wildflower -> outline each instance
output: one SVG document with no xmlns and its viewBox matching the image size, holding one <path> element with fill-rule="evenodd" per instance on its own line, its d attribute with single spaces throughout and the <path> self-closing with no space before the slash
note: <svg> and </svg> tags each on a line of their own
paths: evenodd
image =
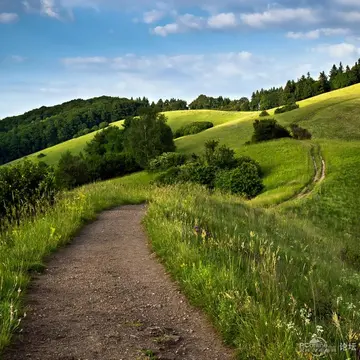
<svg viewBox="0 0 360 360">
<path fill-rule="evenodd" d="M 317 325 L 316 328 L 316 330 L 317 334 L 321 335 L 324 331 L 322 326 L 321 325 Z"/>
<path fill-rule="evenodd" d="M 334 323 L 337 328 L 340 328 L 340 321 L 338 316 L 337 313 L 333 313 L 332 319 Z"/>
<path fill-rule="evenodd" d="M 255 232 L 251 231 L 250 232 L 250 237 L 253 237 L 251 238 L 255 237 Z"/>
</svg>

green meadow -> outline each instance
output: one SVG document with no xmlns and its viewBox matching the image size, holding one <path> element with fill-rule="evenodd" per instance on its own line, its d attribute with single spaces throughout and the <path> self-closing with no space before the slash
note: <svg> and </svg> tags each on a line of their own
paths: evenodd
<svg viewBox="0 0 360 360">
<path fill-rule="evenodd" d="M 299 102 L 300 109 L 274 116 L 280 123 L 287 126 L 294 122 L 308 129 L 313 135 L 312 140 L 303 141 L 284 139 L 249 145 L 245 145 L 252 135 L 252 123 L 258 116 L 257 112 L 230 112 L 203 110 L 166 113 L 169 125 L 174 129 L 194 121 L 212 121 L 215 127 L 201 133 L 176 139 L 177 151 L 189 154 L 200 152 L 206 140 L 216 139 L 234 149 L 237 155 L 247 155 L 258 161 L 263 168 L 265 189 L 262 194 L 250 201 L 188 185 L 158 188 L 151 183 L 153 176 L 145 172 L 109 181 L 88 185 L 61 195 L 54 206 L 45 210 L 45 215 L 30 219 L 24 216 L 20 223 L 0 235 L 0 350 L 9 343 L 12 334 L 21 328 L 23 295 L 29 283 L 31 270 L 42 270 L 47 255 L 70 241 L 77 231 L 104 209 L 123 204 L 148 202 L 148 210 L 144 223 L 152 246 L 165 266 L 192 303 L 205 311 L 226 342 L 237 351 L 238 359 L 272 360 L 277 359 L 314 359 L 313 355 L 299 351 L 299 344 L 309 342 L 313 336 L 320 336 L 339 350 L 341 343 L 360 343 L 360 251 L 358 241 L 360 230 L 359 214 L 360 202 L 359 190 L 360 186 L 360 86 L 356 85 Z M 54 165 L 65 149 L 80 152 L 93 133 L 42 151 L 47 156 L 42 159 Z M 321 183 L 312 184 L 315 173 L 312 153 L 319 167 L 321 156 L 326 164 L 325 177 Z M 353 351 L 348 350 L 321 357 L 325 359 L 355 359 Z M 306 185 L 310 192 L 304 197 L 296 197 Z"/>
</svg>

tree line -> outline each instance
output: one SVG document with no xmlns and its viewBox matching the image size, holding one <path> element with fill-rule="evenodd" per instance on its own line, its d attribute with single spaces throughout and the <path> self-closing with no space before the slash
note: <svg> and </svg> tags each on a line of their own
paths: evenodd
<svg viewBox="0 0 360 360">
<path fill-rule="evenodd" d="M 297 81 L 291 80 L 287 81 L 285 87 L 262 89 L 256 91 L 252 93 L 251 99 L 244 97 L 240 99 L 231 100 L 221 96 L 216 98 L 207 96 L 202 94 L 189 105 L 189 109 L 213 109 L 239 111 L 252 111 L 265 110 L 294 103 L 317 95 L 349 86 L 360 83 L 360 58 L 351 68 L 348 66 L 344 67 L 341 62 L 338 66 L 334 64 L 330 70 L 328 76 L 324 71 L 320 73 L 317 80 L 311 77 L 309 73 L 300 77 Z"/>
<path fill-rule="evenodd" d="M 106 127 L 110 123 L 130 117 L 138 116 L 142 108 L 156 108 L 160 111 L 180 110 L 187 109 L 187 105 L 186 101 L 176 99 L 164 100 L 160 99 L 158 103 L 151 102 L 146 98 L 129 99 L 103 96 L 102 97 L 85 100 L 77 99 L 63 104 L 50 107 L 44 107 L 27 112 L 22 115 L 9 117 L 0 121 L 0 165 L 60 143 Z"/>
</svg>

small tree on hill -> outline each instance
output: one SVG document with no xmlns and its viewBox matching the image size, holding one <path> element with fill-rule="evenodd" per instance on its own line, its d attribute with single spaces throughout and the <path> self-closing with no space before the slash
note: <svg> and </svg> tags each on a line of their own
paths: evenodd
<svg viewBox="0 0 360 360">
<path fill-rule="evenodd" d="M 124 145 L 125 145 L 125 150 L 133 156 L 135 160 L 142 168 L 146 168 L 151 160 L 165 152 L 171 152 L 175 151 L 175 147 L 172 130 L 166 123 L 166 118 L 163 114 L 159 114 L 155 109 L 146 109 L 138 119 L 135 118 L 131 120 L 130 126 L 126 129 Z"/>
<path fill-rule="evenodd" d="M 275 119 L 267 119 L 265 120 L 255 120 L 253 125 L 254 129 L 254 133 L 252 137 L 252 142 L 266 141 L 279 138 L 291 137 L 289 131 L 277 123 Z"/>
</svg>

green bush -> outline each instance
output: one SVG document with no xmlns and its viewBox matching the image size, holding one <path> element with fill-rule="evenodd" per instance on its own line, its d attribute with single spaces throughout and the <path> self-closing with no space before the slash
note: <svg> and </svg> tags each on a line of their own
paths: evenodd
<svg viewBox="0 0 360 360">
<path fill-rule="evenodd" d="M 28 160 L 25 160 L 17 164 L 0 168 L 0 218 L 6 218 L 10 220 L 18 219 L 21 215 L 22 210 L 28 213 L 35 210 L 43 201 L 52 202 L 57 191 L 53 169 L 43 162 L 35 163 Z"/>
<path fill-rule="evenodd" d="M 269 116 L 271 115 L 265 110 L 263 110 L 259 115 L 260 117 L 264 117 Z"/>
<path fill-rule="evenodd" d="M 179 181 L 180 167 L 174 167 L 170 168 L 166 171 L 158 175 L 154 181 L 155 184 L 162 186 L 167 185 L 171 185 L 175 184 L 181 181 Z"/>
<path fill-rule="evenodd" d="M 171 152 L 167 152 L 157 157 L 149 162 L 149 171 L 155 172 L 160 171 L 164 171 L 172 167 L 177 166 L 183 165 L 186 161 L 186 156 L 183 154 Z"/>
<path fill-rule="evenodd" d="M 223 170 L 219 171 L 216 175 L 215 182 L 215 188 L 224 191 L 243 196 L 248 198 L 252 198 L 259 194 L 264 188 L 261 178 L 260 178 L 258 169 L 253 163 L 249 162 L 243 162 L 240 166 L 234 169 L 230 170 Z"/>
<path fill-rule="evenodd" d="M 258 170 L 258 174 L 261 178 L 263 176 L 263 172 L 261 167 L 259 163 L 253 159 L 247 156 L 242 156 L 238 158 L 236 158 L 236 166 L 237 168 L 242 166 L 242 164 L 247 163 L 253 164 L 257 169 Z"/>
<path fill-rule="evenodd" d="M 310 140 L 312 137 L 311 133 L 306 129 L 302 128 L 296 124 L 291 124 L 290 126 L 292 133 L 294 139 L 303 140 Z"/>
<path fill-rule="evenodd" d="M 254 133 L 252 137 L 252 141 L 253 143 L 270 140 L 274 139 L 287 137 L 291 137 L 289 131 L 277 123 L 275 119 L 266 119 L 264 120 L 255 120 L 253 125 L 254 129 Z"/>
<path fill-rule="evenodd" d="M 191 182 L 206 186 L 209 188 L 214 188 L 214 182 L 217 169 L 213 166 L 200 163 L 189 163 L 180 167 L 179 180 L 181 182 Z"/>
<path fill-rule="evenodd" d="M 201 121 L 203 122 L 193 122 L 183 126 L 176 131 L 174 135 L 174 138 L 195 134 L 199 133 L 214 126 L 212 122 Z"/>
<path fill-rule="evenodd" d="M 295 103 L 291 104 L 289 104 L 282 107 L 278 108 L 275 110 L 275 114 L 285 113 L 286 112 L 294 110 L 299 108 L 299 105 Z"/>
<path fill-rule="evenodd" d="M 70 151 L 68 151 L 61 155 L 55 174 L 57 186 L 61 187 L 59 188 L 70 189 L 87 183 L 90 181 L 90 177 L 88 165 L 81 153 L 79 156 L 75 155 L 72 155 Z"/>
</svg>

